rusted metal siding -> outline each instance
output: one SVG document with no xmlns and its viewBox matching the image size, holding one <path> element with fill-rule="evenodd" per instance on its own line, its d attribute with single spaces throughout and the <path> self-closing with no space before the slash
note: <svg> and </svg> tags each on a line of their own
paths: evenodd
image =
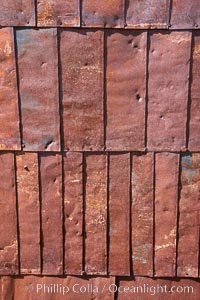
<svg viewBox="0 0 200 300">
<path fill-rule="evenodd" d="M 19 152 L 16 156 L 16 164 L 17 186 L 18 205 L 19 221 L 20 259 L 20 273 L 40 274 L 41 270 L 41 266 L 40 247 L 40 219 L 39 186 L 38 161 L 38 153 L 29 153 Z"/>
<path fill-rule="evenodd" d="M 61 33 L 61 53 L 62 75 L 63 113 L 64 141 L 64 149 L 76 151 L 85 150 L 102 150 L 104 145 L 103 103 L 103 54 L 103 31 L 69 30 L 63 30 Z"/>
<path fill-rule="evenodd" d="M 80 22 L 79 1 L 80 0 L 50 0 L 52 1 L 46 0 L 37 0 L 37 26 L 46 27 L 68 27 L 75 26 L 73 27 L 79 26 Z"/>
<path fill-rule="evenodd" d="M 0 31 L 0 105 L 0 150 L 20 150 L 21 146 L 19 126 L 18 96 L 17 88 L 16 67 L 15 54 L 14 43 L 13 28 L 1 28 Z"/>
<path fill-rule="evenodd" d="M 147 133 L 148 145 L 148 150 L 160 151 L 178 151 L 186 149 L 186 134 L 187 112 L 189 77 L 189 70 L 191 43 L 191 32 L 166 32 L 163 34 L 162 32 L 159 32 L 151 34 L 150 39 L 149 66 L 148 96 L 149 100 L 148 111 L 148 121 L 147 125 L 148 129 Z"/>
<path fill-rule="evenodd" d="M 18 57 L 20 88 L 21 109 L 22 121 L 23 127 L 22 125 L 23 150 L 28 151 L 60 151 L 60 123 L 59 106 L 58 83 L 58 64 L 57 41 L 57 29 L 41 29 L 37 30 L 33 29 L 24 29 L 16 31 Z"/>
<path fill-rule="evenodd" d="M 0 156 L 0 221 L 1 219 L 0 226 L 0 274 L 7 275 L 13 275 L 19 273 L 18 248 L 17 223 L 17 214 L 16 207 L 17 209 L 16 196 L 15 173 L 14 154 L 10 153 L 1 153 Z"/>
<path fill-rule="evenodd" d="M 98 1 L 100 0 L 82 0 L 82 26 L 91 27 L 112 27 L 110 28 L 116 27 L 123 28 L 124 26 L 125 21 L 124 17 L 125 9 L 125 4 L 124 0 L 109 0 L 111 1 L 104 0 Z"/>
<path fill-rule="evenodd" d="M 70 152 L 64 155 L 64 214 L 65 236 L 65 251 L 64 255 L 65 261 L 65 273 L 70 274 L 81 275 L 83 270 L 83 264 L 82 266 L 83 258 L 83 157 L 82 153 Z"/>
<path fill-rule="evenodd" d="M 107 50 L 106 65 L 106 93 L 107 111 L 106 144 L 106 149 L 114 151 L 135 150 L 142 150 L 145 146 L 145 123 L 146 79 L 146 58 L 147 34 L 138 32 L 128 31 L 125 34 L 120 31 L 107 32 L 107 41 L 106 45 Z M 124 50 L 126 54 L 124 56 Z"/>
</svg>

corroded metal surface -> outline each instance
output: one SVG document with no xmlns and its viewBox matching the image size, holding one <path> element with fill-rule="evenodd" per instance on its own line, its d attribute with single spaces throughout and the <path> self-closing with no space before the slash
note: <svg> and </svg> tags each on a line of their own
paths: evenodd
<svg viewBox="0 0 200 300">
<path fill-rule="evenodd" d="M 114 31 L 110 34 L 107 34 L 107 68 L 106 72 L 107 92 L 107 116 L 106 139 L 106 148 L 109 150 L 138 150 L 144 149 L 145 121 L 145 106 L 146 84 L 146 49 L 147 37 L 146 33 L 142 33 L 129 31 L 125 34 L 120 31 Z"/>
<path fill-rule="evenodd" d="M 7 275 L 11 275 L 18 274 L 18 249 L 17 228 L 16 205 L 15 175 L 14 162 L 14 155 L 11 153 L 1 153 L 0 156 L 0 221 L 1 219 L 0 226 L 0 274 Z"/>
<path fill-rule="evenodd" d="M 19 127 L 18 101 L 17 86 L 16 71 L 16 67 L 14 46 L 13 33 L 13 29 L 9 28 L 1 28 L 0 31 L 0 150 L 20 150 L 21 146 Z"/>
<path fill-rule="evenodd" d="M 40 214 L 39 193 L 38 158 L 37 153 L 25 153 L 21 152 L 16 155 L 17 186 L 18 198 L 19 226 L 20 236 L 20 273 L 23 274 L 40 274 Z"/>
<path fill-rule="evenodd" d="M 85 214 L 85 237 L 86 235 L 85 244 L 85 270 L 87 274 L 98 274 L 105 275 L 107 272 L 107 159 L 106 155 L 86 155 L 86 188 L 85 205 L 86 209 Z"/>
<path fill-rule="evenodd" d="M 153 188 L 154 168 L 154 157 L 152 153 L 150 153 L 143 155 L 133 155 L 132 158 L 132 257 L 133 273 L 136 275 L 141 275 L 145 274 L 149 276 L 153 276 L 153 202 L 154 192 Z"/>
<path fill-rule="evenodd" d="M 40 173 L 41 189 L 41 193 L 42 225 L 42 264 L 43 262 L 42 268 L 43 274 L 56 275 L 63 274 L 63 233 L 62 226 L 63 228 L 62 219 L 62 162 L 61 155 L 57 154 L 53 154 L 49 155 L 41 154 L 40 157 Z"/>
<path fill-rule="evenodd" d="M 79 1 L 80 0 L 37 0 L 37 25 L 43 27 L 48 27 L 61 26 L 65 27 L 70 26 L 78 26 L 80 23 Z"/>
<path fill-rule="evenodd" d="M 199 87 L 200 67 L 200 38 L 199 31 L 192 34 L 194 34 L 193 40 L 192 59 L 192 70 L 191 79 L 192 77 L 191 84 L 191 102 L 190 109 L 189 140 L 189 147 L 190 151 L 200 151 L 200 91 Z"/>
<path fill-rule="evenodd" d="M 176 260 L 176 249 L 177 227 L 177 216 L 178 194 L 178 182 L 179 160 L 179 155 L 172 153 L 156 153 L 155 170 L 156 175 L 155 180 L 155 276 L 166 276 L 171 277 L 175 276 Z"/>
<path fill-rule="evenodd" d="M 170 0 L 136 0 L 132 1 L 126 0 L 126 23 L 127 27 L 132 28 L 167 28 L 169 24 L 169 22 Z"/>
<path fill-rule="evenodd" d="M 148 108 L 148 130 L 147 134 L 148 140 L 148 149 L 157 151 L 162 150 L 178 151 L 186 149 L 186 130 L 187 112 L 188 90 L 189 69 L 191 42 L 191 32 L 167 32 L 164 34 L 159 32 L 157 33 L 151 34 L 150 41 L 149 68 L 149 82 L 148 93 L 149 97 Z"/>
<path fill-rule="evenodd" d="M 169 26 L 173 29 L 197 29 L 200 25 L 200 7 L 199 2 L 198 0 L 182 1 L 177 0 L 173 0 L 172 3 L 171 22 L 170 20 L 171 26 Z"/>
<path fill-rule="evenodd" d="M 61 32 L 61 52 L 62 74 L 63 111 L 64 131 L 64 144 L 65 150 L 69 148 L 71 150 L 99 150 L 103 149 L 104 140 L 103 136 L 104 132 L 103 127 L 103 31 L 98 31 L 74 30 L 72 31 L 66 30 Z"/>
<path fill-rule="evenodd" d="M 37 30 L 31 29 L 25 30 L 17 30 L 17 39 L 18 59 L 19 69 L 20 89 L 21 107 L 23 130 L 23 149 L 29 151 L 37 151 L 41 150 L 56 151 L 60 151 L 60 125 L 59 108 L 58 85 L 58 68 L 57 45 L 57 33 L 56 29 L 41 29 Z"/>
<path fill-rule="evenodd" d="M 124 27 L 124 0 L 111 0 L 109 1 L 105 0 L 101 1 L 97 0 L 83 0 L 82 3 L 82 25 L 88 27 Z"/>
<path fill-rule="evenodd" d="M 187 276 L 194 277 L 198 277 L 198 270 L 199 248 L 199 199 L 200 177 L 200 153 L 194 153 L 192 154 L 183 154 L 181 158 L 181 166 L 182 170 L 181 175 L 181 189 L 179 205 L 179 230 L 178 249 L 177 272 L 179 277 L 183 277 Z"/>
<path fill-rule="evenodd" d="M 110 155 L 109 160 L 109 227 L 109 275 L 117 275 L 126 276 L 130 275 L 130 208 L 130 154 L 128 153 L 122 154 Z"/>
<path fill-rule="evenodd" d="M 65 233 L 65 273 L 70 274 L 81 275 L 83 269 L 82 265 L 83 247 L 83 168 L 82 153 L 69 152 L 64 155 L 64 185 L 65 193 L 64 197 Z"/>
<path fill-rule="evenodd" d="M 1 0 L 0 17 L 0 26 L 34 26 L 35 24 L 35 0 L 23 0 L 19 1 L 13 0 Z"/>
</svg>

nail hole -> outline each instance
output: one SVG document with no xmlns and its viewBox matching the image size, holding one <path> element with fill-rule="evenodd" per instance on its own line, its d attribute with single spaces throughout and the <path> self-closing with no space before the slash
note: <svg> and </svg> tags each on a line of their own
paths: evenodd
<svg viewBox="0 0 200 300">
<path fill-rule="evenodd" d="M 137 101 L 141 102 L 142 100 L 142 99 L 139 94 L 136 94 L 136 97 Z"/>
<path fill-rule="evenodd" d="M 28 166 L 25 165 L 24 167 L 24 171 L 25 170 L 29 172 L 29 170 Z"/>
</svg>

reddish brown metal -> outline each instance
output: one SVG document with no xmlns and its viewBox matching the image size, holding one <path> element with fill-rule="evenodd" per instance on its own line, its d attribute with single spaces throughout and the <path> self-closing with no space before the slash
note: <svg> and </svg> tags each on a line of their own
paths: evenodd
<svg viewBox="0 0 200 300">
<path fill-rule="evenodd" d="M 18 1 L 14 0 L 1 0 L 0 19 L 0 26 L 34 26 L 35 24 L 35 0 L 22 0 Z"/>
<path fill-rule="evenodd" d="M 132 255 L 133 273 L 136 275 L 140 275 L 153 276 L 153 196 L 154 192 L 153 188 L 154 168 L 154 157 L 152 153 L 150 153 L 143 155 L 133 155 L 132 158 Z"/>
<path fill-rule="evenodd" d="M 107 91 L 107 116 L 106 139 L 106 146 L 108 150 L 139 150 L 144 149 L 145 145 L 144 139 L 145 133 L 145 106 L 146 84 L 146 49 L 147 37 L 146 33 L 127 31 L 126 33 L 119 31 L 112 31 L 112 33 L 107 35 L 107 69 L 106 73 Z"/>
<path fill-rule="evenodd" d="M 43 238 L 42 257 L 43 267 L 42 265 L 43 274 L 56 275 L 63 274 L 63 246 L 62 213 L 62 160 L 61 155 L 57 154 L 40 154 L 40 166 L 41 188 L 42 214 L 42 236 Z"/>
<path fill-rule="evenodd" d="M 200 176 L 200 153 L 194 153 L 192 154 L 183 154 L 181 158 L 181 165 L 182 169 L 181 176 L 181 189 L 179 205 L 179 230 L 178 249 L 177 272 L 179 277 L 183 277 L 187 276 L 194 277 L 198 277 L 198 269 L 199 247 L 199 207 L 200 209 L 199 200 Z"/>
<path fill-rule="evenodd" d="M 62 74 L 63 106 L 64 136 L 64 145 L 65 149 L 76 150 L 99 150 L 103 149 L 104 143 L 103 114 L 103 31 L 97 31 L 75 30 L 72 31 L 66 30 L 61 32 L 61 52 Z"/>
<path fill-rule="evenodd" d="M 40 272 L 40 207 L 39 201 L 38 162 L 37 153 L 23 153 L 21 152 L 16 155 L 16 161 L 18 202 L 19 219 L 20 241 L 20 273 L 23 274 L 39 274 Z"/>
<path fill-rule="evenodd" d="M 149 97 L 148 110 L 148 149 L 157 151 L 161 150 L 174 151 L 184 150 L 186 146 L 186 131 L 187 113 L 188 91 L 189 67 L 191 43 L 191 32 L 176 32 L 167 32 L 164 34 L 160 32 L 151 34 L 149 65 L 149 84 L 148 93 Z"/>
<path fill-rule="evenodd" d="M 130 209 L 130 153 L 110 155 L 109 160 L 109 274 L 114 275 L 126 276 L 130 275 Z"/>
<path fill-rule="evenodd" d="M 101 1 L 97 0 L 83 0 L 82 3 L 82 25 L 88 27 L 124 27 L 124 0 L 111 0 L 109 1 L 105 0 Z"/>
<path fill-rule="evenodd" d="M 52 1 L 46 0 L 37 0 L 37 25 L 43 27 L 48 27 L 61 26 L 65 27 L 70 26 L 79 26 L 80 24 L 79 0 L 50 0 Z"/>
<path fill-rule="evenodd" d="M 132 28 L 167 28 L 169 24 L 169 22 L 170 0 L 136 0 L 132 1 L 126 0 L 126 23 L 127 27 Z"/>
<path fill-rule="evenodd" d="M 171 21 L 170 19 L 171 26 L 170 27 L 174 29 L 197 29 L 200 25 L 200 7 L 199 2 L 198 0 L 182 1 L 177 0 L 173 0 L 172 3 Z"/>
<path fill-rule="evenodd" d="M 56 29 L 41 29 L 37 30 L 31 29 L 26 30 L 17 30 L 17 40 L 18 56 L 20 85 L 20 91 L 22 115 L 23 133 L 23 146 L 24 150 L 39 151 L 56 151 L 60 150 L 60 125 L 59 108 L 58 85 L 58 68 L 57 45 L 57 33 Z"/>
<path fill-rule="evenodd" d="M 0 156 L 0 218 L 0 270 L 0 274 L 7 275 L 11 275 L 18 274 L 18 246 L 17 229 L 16 206 L 15 176 L 14 161 L 14 155 L 11 153 L 1 153 Z"/>
<path fill-rule="evenodd" d="M 87 274 L 98 274 L 105 275 L 107 272 L 107 159 L 106 155 L 86 155 L 86 188 L 85 204 L 86 208 L 85 215 L 85 232 L 86 236 L 85 243 L 85 270 Z"/>
<path fill-rule="evenodd" d="M 190 151 L 200 151 L 200 87 L 199 83 L 200 69 L 200 38 L 199 31 L 198 31 L 194 33 L 193 34 L 193 39 L 192 60 L 192 71 L 191 78 L 192 76 L 191 85 L 191 102 L 190 109 L 189 140 L 189 147 Z"/>
<path fill-rule="evenodd" d="M 179 154 L 169 153 L 156 153 L 155 170 L 155 237 L 155 276 L 171 277 L 175 276 L 176 258 L 176 250 L 177 212 L 178 192 L 179 158 Z"/>
<path fill-rule="evenodd" d="M 0 150 L 21 150 L 21 145 L 19 127 L 18 100 L 17 86 L 16 75 L 16 67 L 14 47 L 13 34 L 13 28 L 1 28 L 0 31 L 0 133 Z"/>
<path fill-rule="evenodd" d="M 64 155 L 64 180 L 65 194 L 64 198 L 65 216 L 65 272 L 68 274 L 81 275 L 83 269 L 82 265 L 83 247 L 83 181 L 82 183 L 83 175 L 83 170 L 82 153 L 70 152 Z"/>
</svg>

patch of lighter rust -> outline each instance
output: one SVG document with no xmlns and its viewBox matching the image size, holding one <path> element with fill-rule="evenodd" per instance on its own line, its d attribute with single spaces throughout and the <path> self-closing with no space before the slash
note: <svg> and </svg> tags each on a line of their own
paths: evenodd
<svg viewBox="0 0 200 300">
<path fill-rule="evenodd" d="M 9 57 L 12 53 L 12 49 L 10 45 L 9 41 L 6 41 L 6 46 L 5 44 L 4 52 L 5 56 Z"/>
<path fill-rule="evenodd" d="M 176 244 L 171 242 L 163 245 L 161 245 L 155 246 L 155 250 L 157 251 L 158 250 L 167 248 L 171 246 L 173 246 L 174 248 L 175 245 Z"/>
<path fill-rule="evenodd" d="M 17 249 L 17 240 L 13 240 L 15 241 L 12 241 L 9 245 L 5 246 L 4 247 L 0 249 L 0 254 L 2 251 L 4 255 L 5 253 L 3 252 L 8 252 L 9 249 L 11 248 L 11 249 L 16 247 Z"/>
<path fill-rule="evenodd" d="M 74 179 L 76 180 L 71 180 L 72 183 L 79 183 L 80 181 L 80 179 Z"/>
<path fill-rule="evenodd" d="M 141 262 L 143 264 L 147 264 L 148 263 L 147 259 L 145 259 L 142 257 L 136 256 L 132 256 L 133 261 L 134 260 L 137 260 Z"/>
</svg>

